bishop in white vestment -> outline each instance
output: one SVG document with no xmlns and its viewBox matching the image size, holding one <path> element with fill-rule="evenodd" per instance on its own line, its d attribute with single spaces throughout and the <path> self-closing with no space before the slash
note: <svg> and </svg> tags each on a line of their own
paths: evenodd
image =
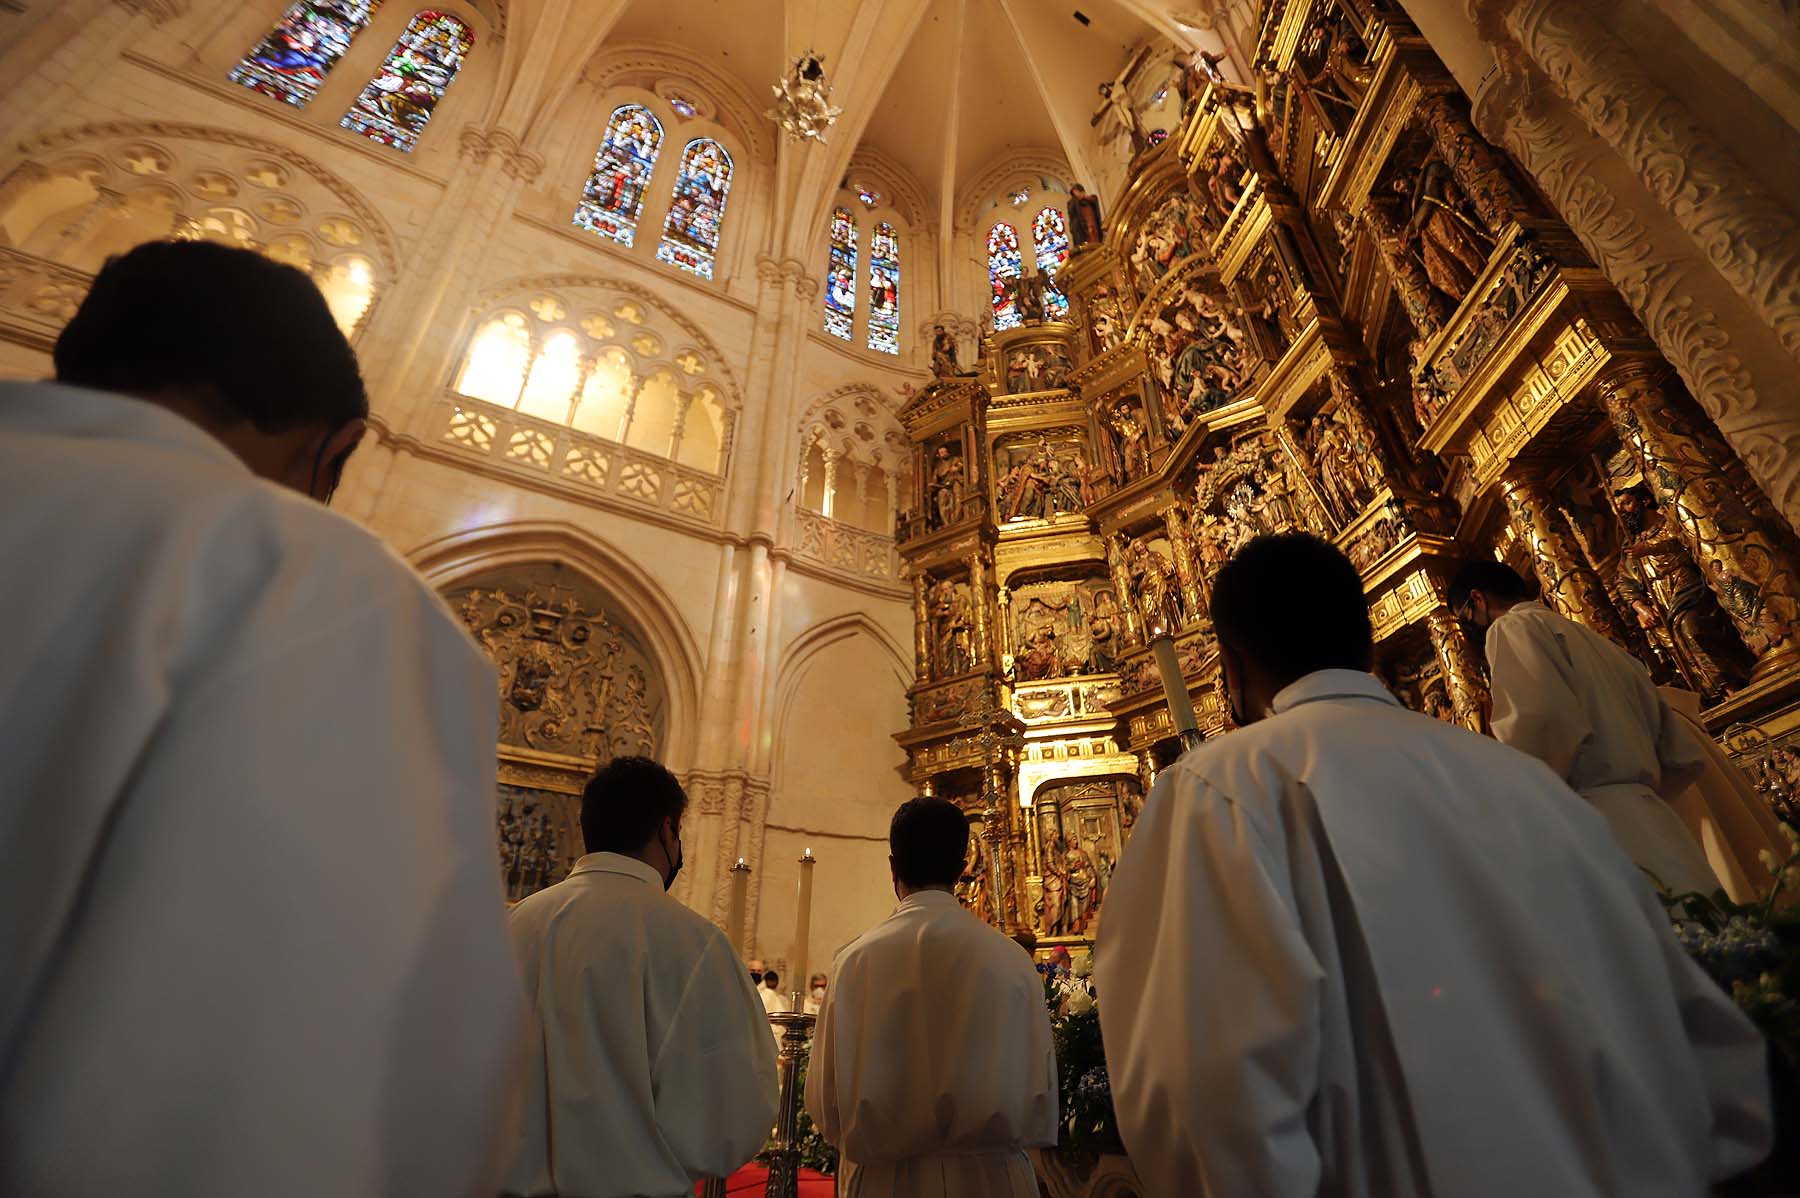
<svg viewBox="0 0 1800 1198">
<path fill-rule="evenodd" d="M 842 1152 L 839 1193 L 847 1198 L 1037 1198 L 1037 1185 L 1025 1149 L 1055 1145 L 1058 1126 L 1057 1074 L 1041 979 L 1024 949 L 961 907 L 951 890 L 966 861 L 968 825 L 960 810 L 945 799 L 918 799 L 901 806 L 891 833 L 896 884 L 903 897 L 895 913 L 849 945 L 837 956 L 814 1036 L 805 1107 L 823 1136 Z"/>
<path fill-rule="evenodd" d="M 1495 738 L 1544 762 L 1603 815 L 1626 853 L 1658 884 L 1677 894 L 1692 891 L 1710 894 L 1722 883 L 1671 801 L 1699 776 L 1705 759 L 1686 722 L 1673 712 L 1642 664 L 1611 641 L 1529 599 L 1524 582 L 1503 564 L 1483 561 L 1461 571 L 1450 596 L 1475 624 L 1485 626 L 1493 705 L 1491 727 Z"/>
<path fill-rule="evenodd" d="M 351 352 L 307 277 L 247 251 L 186 242 L 143 248 L 108 264 L 57 348 L 58 368 L 157 398 L 45 383 L 0 383 L 0 618 L 8 643 L 0 658 L 0 1195 L 164 1195 L 203 1198 L 491 1194 L 524 1031 L 518 986 L 505 940 L 494 840 L 494 672 L 491 664 L 423 580 L 369 533 L 325 509 L 333 454 L 354 443 L 367 409 Z"/>
<path fill-rule="evenodd" d="M 1744 1014 L 1681 950 L 1660 907 L 1597 813 L 1540 763 L 1491 740 L 1403 709 L 1364 668 L 1372 651 L 1360 577 L 1340 553 L 1308 536 L 1256 540 L 1217 575 L 1212 603 L 1232 709 L 1265 717 L 1193 750 L 1158 777 L 1114 875 L 1098 940 L 1095 978 L 1117 1118 L 1147 1195 L 1497 1198 L 1667 1195 L 1700 1198 L 1712 1183 L 1755 1164 L 1771 1145 L 1764 1041 Z"/>
</svg>

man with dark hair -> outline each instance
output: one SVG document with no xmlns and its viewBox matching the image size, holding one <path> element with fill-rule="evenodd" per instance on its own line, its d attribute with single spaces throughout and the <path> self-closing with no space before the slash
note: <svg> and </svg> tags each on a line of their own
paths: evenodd
<svg viewBox="0 0 1800 1198">
<path fill-rule="evenodd" d="M 838 954 L 816 1028 L 805 1096 L 807 1109 L 822 1135 L 841 1150 L 839 1193 L 851 1198 L 1032 1198 L 1039 1193 L 1025 1148 L 1054 1146 L 1058 1129 L 1057 1072 L 1042 982 L 1026 952 L 960 906 L 952 891 L 964 871 L 970 835 L 969 822 L 955 802 L 924 796 L 901 804 L 890 825 L 890 866 L 899 909 Z"/>
<path fill-rule="evenodd" d="M 1241 728 L 1191 751 L 1160 775 L 1113 877 L 1098 938 L 1095 977 L 1115 1111 L 1144 1193 L 1285 1196 L 1333 1194 L 1515 1198 L 1520 1195 L 1704 1194 L 1711 1183 L 1756 1163 L 1771 1145 L 1764 1043 L 1752 1024 L 1679 947 L 1665 915 L 1597 814 L 1541 764 L 1490 739 L 1403 709 L 1371 675 L 1371 629 L 1360 576 L 1337 549 L 1305 533 L 1256 538 L 1216 575 L 1211 602 L 1229 703 Z"/>
<path fill-rule="evenodd" d="M 1656 884 L 1678 893 L 1711 893 L 1720 886 L 1705 854 L 1669 801 L 1699 777 L 1705 757 L 1695 737 L 1658 690 L 1642 663 L 1605 637 L 1554 612 L 1534 600 L 1534 589 L 1509 567 L 1495 560 L 1476 560 L 1462 567 L 1453 578 L 1447 600 L 1459 618 L 1483 633 L 1493 704 L 1491 727 L 1495 738 L 1544 762 L 1604 816 L 1623 849 Z"/>
<path fill-rule="evenodd" d="M 517 1053 L 520 1007 L 504 936 L 494 844 L 494 668 L 435 594 L 377 538 L 324 508 L 369 413 L 354 354 L 306 275 L 245 250 L 185 241 L 144 245 L 106 264 L 55 346 L 56 383 L 0 383 L 0 558 L 13 582 L 0 595 L 8 646 L 0 672 L 0 982 L 0 1193 L 99 1193 L 157 1188 L 191 1195 L 491 1192 Z"/>
<path fill-rule="evenodd" d="M 776 1059 L 763 1007 L 723 931 L 666 894 L 682 867 L 681 829 L 688 798 L 677 779 L 662 765 L 642 757 L 618 757 L 601 768 L 583 790 L 581 821 L 586 850 L 566 879 L 522 900 L 507 917 L 532 1013 L 531 1045 L 517 1135 L 502 1189 L 506 1195 L 670 1198 L 692 1194 L 699 1179 L 730 1174 L 762 1147 L 776 1116 Z"/>
</svg>

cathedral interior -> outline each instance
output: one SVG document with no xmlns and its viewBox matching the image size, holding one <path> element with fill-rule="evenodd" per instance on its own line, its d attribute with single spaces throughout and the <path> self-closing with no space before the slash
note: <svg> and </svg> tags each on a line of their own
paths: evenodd
<svg viewBox="0 0 1800 1198">
<path fill-rule="evenodd" d="M 960 898 L 996 927 L 1083 951 L 1147 788 L 1180 749 L 1155 650 L 1168 641 L 1205 737 L 1228 731 L 1207 598 L 1217 568 L 1256 534 L 1305 528 L 1338 544 L 1364 576 L 1383 680 L 1411 708 L 1482 731 L 1489 712 L 1483 658 L 1443 596 L 1459 562 L 1494 555 L 1538 580 L 1551 607 L 1627 647 L 1662 681 L 1702 695 L 1705 722 L 1787 819 L 1800 802 L 1800 11 L 1780 0 L 454 0 L 418 11 L 395 0 L 0 0 L 0 374 L 47 378 L 53 342 L 107 256 L 159 237 L 245 245 L 310 272 L 356 347 L 372 398 L 374 434 L 353 460 L 336 506 L 384 538 L 440 591 L 499 666 L 497 853 L 513 899 L 559 879 L 579 852 L 578 792 L 597 761 L 647 752 L 677 771 L 692 796 L 676 898 L 725 922 L 736 863 L 747 862 L 745 951 L 786 965 L 803 850 L 815 856 L 814 965 L 890 910 L 886 821 L 912 793 L 953 797 L 978 826 Z"/>
</svg>

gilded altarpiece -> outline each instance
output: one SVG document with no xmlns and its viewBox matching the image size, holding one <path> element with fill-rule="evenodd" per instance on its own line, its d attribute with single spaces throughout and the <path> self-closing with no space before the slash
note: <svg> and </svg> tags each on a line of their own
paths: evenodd
<svg viewBox="0 0 1800 1198">
<path fill-rule="evenodd" d="M 1252 537 L 1300 528 L 1335 542 L 1365 579 L 1380 676 L 1407 707 L 1484 732 L 1491 707 L 1479 637 L 1446 604 L 1447 582 L 1461 561 L 1494 556 L 1537 578 L 1546 603 L 1637 654 L 1659 680 L 1700 695 L 1706 719 L 1783 818 L 1794 818 L 1800 779 L 1800 546 L 1577 242 L 1470 123 L 1466 99 L 1392 0 L 1290 0 L 1261 6 L 1255 87 L 1192 80 L 1185 115 L 1165 141 L 1138 154 L 1097 242 L 1080 247 L 1056 278 L 1071 303 L 1066 323 L 1029 323 L 988 339 L 976 379 L 939 380 L 903 412 L 926 481 L 936 472 L 965 488 L 900 537 L 920 597 L 920 666 L 912 729 L 899 734 L 921 789 L 959 790 L 981 822 L 990 918 L 1018 935 L 1071 945 L 1089 937 L 1142 797 L 1178 749 L 1150 642 L 1167 635 L 1206 736 L 1229 732 L 1208 605 L 1217 570 Z M 927 481 L 915 503 L 931 512 L 935 496 Z"/>
</svg>

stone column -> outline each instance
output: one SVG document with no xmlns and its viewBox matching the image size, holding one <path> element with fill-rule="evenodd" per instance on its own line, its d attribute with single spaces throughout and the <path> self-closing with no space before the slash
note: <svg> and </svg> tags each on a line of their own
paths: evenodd
<svg viewBox="0 0 1800 1198">
<path fill-rule="evenodd" d="M 1628 362 L 1612 367 L 1596 384 L 1604 407 L 1623 444 L 1634 455 L 1659 507 L 1672 517 L 1678 535 L 1742 637 L 1758 656 L 1758 676 L 1800 661 L 1795 624 L 1800 583 L 1789 537 L 1757 520 L 1752 506 L 1734 489 L 1724 465 L 1730 451 L 1680 412 L 1666 388 L 1667 368 L 1660 363 Z"/>
<path fill-rule="evenodd" d="M 915 670 L 917 683 L 922 685 L 930 680 L 930 654 L 928 612 L 926 602 L 926 590 L 927 580 L 923 571 L 913 574 L 913 603 L 915 623 Z"/>
<path fill-rule="evenodd" d="M 1475 732 L 1486 732 L 1491 700 L 1486 681 L 1483 664 L 1472 648 L 1459 622 L 1448 606 L 1441 603 L 1427 615 L 1427 628 L 1441 669 L 1457 723 Z"/>
<path fill-rule="evenodd" d="M 1475 129 L 1469 116 L 1451 92 L 1442 92 L 1425 95 L 1415 107 L 1415 116 L 1491 234 L 1497 238 L 1503 228 L 1530 215 L 1529 205 L 1502 165 L 1501 159 Z"/>
<path fill-rule="evenodd" d="M 1546 603 L 1560 614 L 1601 634 L 1629 650 L 1633 644 L 1612 604 L 1601 579 L 1578 552 L 1571 548 L 1558 526 L 1548 491 L 1541 477 L 1520 469 L 1503 477 L 1501 484 L 1511 526 L 1522 542 L 1529 547 Z"/>
<path fill-rule="evenodd" d="M 1504 13 L 1505 29 L 1556 90 L 1638 175 L 1639 180 L 1684 230 L 1712 265 L 1775 333 L 1791 357 L 1800 361 L 1800 231 L 1791 212 L 1726 148 L 1706 133 L 1686 101 L 1653 78 L 1633 51 L 1588 6 L 1555 0 L 1524 0 Z"/>
<path fill-rule="evenodd" d="M 992 668 L 994 660 L 989 635 L 987 575 L 982 551 L 978 548 L 968 558 L 971 596 L 973 655 L 975 668 L 984 670 Z"/>
<path fill-rule="evenodd" d="M 1179 506 L 1171 506 L 1162 513 L 1166 531 L 1174 554 L 1174 563 L 1188 625 L 1197 622 L 1205 608 L 1201 587 L 1199 570 L 1186 518 Z"/>
</svg>

